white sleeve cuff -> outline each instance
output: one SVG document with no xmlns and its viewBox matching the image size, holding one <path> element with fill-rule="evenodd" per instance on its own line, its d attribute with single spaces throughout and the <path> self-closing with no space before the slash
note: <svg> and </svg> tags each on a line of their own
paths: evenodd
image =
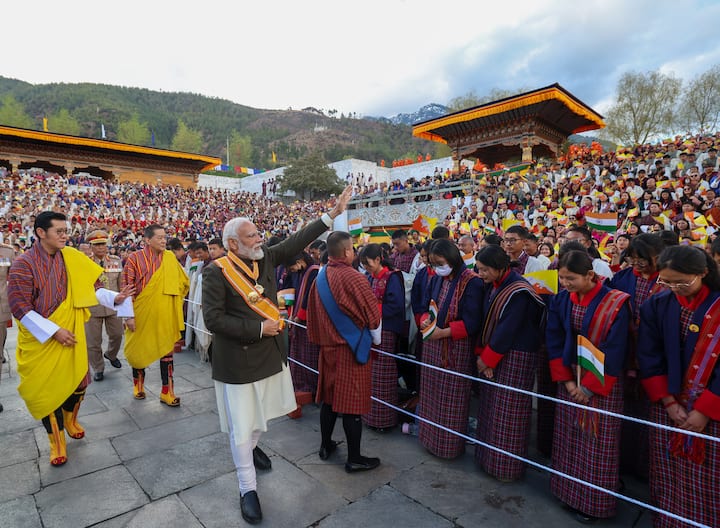
<svg viewBox="0 0 720 528">
<path fill-rule="evenodd" d="M 333 220 L 328 213 L 324 213 L 320 218 L 327 228 L 331 228 L 333 225 Z"/>
<path fill-rule="evenodd" d="M 380 322 L 380 324 L 376 329 L 372 329 L 371 328 L 370 333 L 372 337 L 372 341 L 374 345 L 379 345 L 381 344 L 382 334 L 382 322 Z"/>
<path fill-rule="evenodd" d="M 61 327 L 33 310 L 27 312 L 20 321 L 37 340 L 42 344 L 43 344 L 55 334 Z"/>
<path fill-rule="evenodd" d="M 119 305 L 115 305 L 115 299 L 119 293 L 105 288 L 100 288 L 96 290 L 96 297 L 100 304 L 103 306 L 116 311 L 118 317 L 124 317 L 129 318 L 134 317 L 134 312 L 132 304 L 132 299 L 128 297 Z"/>
</svg>

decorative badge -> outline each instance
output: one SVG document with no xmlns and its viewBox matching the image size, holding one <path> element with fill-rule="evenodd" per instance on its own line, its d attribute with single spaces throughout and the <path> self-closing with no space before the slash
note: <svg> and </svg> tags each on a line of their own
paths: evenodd
<svg viewBox="0 0 720 528">
<path fill-rule="evenodd" d="M 699 332 L 699 326 L 695 324 L 691 324 L 688 328 L 690 332 L 696 333 Z"/>
<path fill-rule="evenodd" d="M 253 291 L 248 293 L 248 300 L 253 304 L 258 302 L 260 298 L 260 296 L 257 292 Z"/>
</svg>

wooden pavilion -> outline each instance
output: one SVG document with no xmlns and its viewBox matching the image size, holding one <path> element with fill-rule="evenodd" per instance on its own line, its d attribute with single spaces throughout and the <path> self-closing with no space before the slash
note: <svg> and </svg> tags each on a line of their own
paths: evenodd
<svg viewBox="0 0 720 528">
<path fill-rule="evenodd" d="M 562 143 L 572 134 L 604 128 L 603 117 L 556 83 L 552 85 L 419 123 L 413 126 L 413 135 L 420 138 L 446 143 L 451 147 L 456 164 L 467 158 L 476 158 L 489 167 L 508 160 L 520 158 L 522 162 L 545 157 L 555 158 L 560 155 Z"/>
<path fill-rule="evenodd" d="M 195 187 L 199 173 L 220 164 L 220 158 L 162 149 L 120 143 L 112 141 L 59 134 L 4 126 L 0 126 L 0 165 L 14 172 L 20 169 L 39 168 L 69 177 L 73 174 L 84 173 L 109 180 L 134 182 L 179 184 L 188 187 Z"/>
</svg>

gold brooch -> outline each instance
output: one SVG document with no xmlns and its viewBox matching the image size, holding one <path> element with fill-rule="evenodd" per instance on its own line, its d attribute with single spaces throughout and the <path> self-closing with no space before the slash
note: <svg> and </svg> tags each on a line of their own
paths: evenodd
<svg viewBox="0 0 720 528">
<path fill-rule="evenodd" d="M 257 292 L 253 291 L 248 294 L 248 300 L 253 304 L 258 302 L 260 298 L 259 294 Z"/>
<path fill-rule="evenodd" d="M 254 286 L 254 288 L 258 294 L 262 295 L 264 292 L 264 287 L 261 285 L 257 283 Z"/>
<path fill-rule="evenodd" d="M 690 331 L 694 333 L 699 332 L 699 326 L 695 324 L 692 324 L 688 326 L 689 331 Z"/>
</svg>

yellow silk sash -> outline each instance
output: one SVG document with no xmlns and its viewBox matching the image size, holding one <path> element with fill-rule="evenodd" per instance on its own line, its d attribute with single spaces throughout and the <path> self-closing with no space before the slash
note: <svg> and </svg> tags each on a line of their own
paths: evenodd
<svg viewBox="0 0 720 528">
<path fill-rule="evenodd" d="M 181 337 L 180 333 L 184 328 L 183 301 L 189 290 L 189 279 L 171 251 L 165 251 L 161 264 L 145 287 L 135 299 L 133 304 L 136 328 L 134 332 L 126 330 L 124 353 L 132 368 L 145 368 L 173 350 L 174 345 Z"/>
<path fill-rule="evenodd" d="M 233 288 L 236 291 L 241 295 L 249 307 L 259 315 L 265 319 L 276 321 L 280 320 L 280 315 L 279 308 L 267 298 L 258 294 L 253 284 L 235 268 L 229 258 L 225 256 L 214 261 L 221 269 L 226 279 Z"/>
<path fill-rule="evenodd" d="M 98 304 L 95 294 L 94 284 L 102 272 L 101 268 L 84 255 L 73 248 L 63 248 L 62 253 L 68 278 L 66 298 L 48 318 L 57 325 L 74 333 L 77 343 L 72 347 L 65 347 L 52 337 L 42 344 L 18 321 L 17 355 L 17 369 L 20 379 L 18 390 L 32 416 L 36 419 L 41 419 L 60 407 L 79 385 L 88 370 L 87 348 L 84 325 L 90 315 L 87 307 Z"/>
</svg>

